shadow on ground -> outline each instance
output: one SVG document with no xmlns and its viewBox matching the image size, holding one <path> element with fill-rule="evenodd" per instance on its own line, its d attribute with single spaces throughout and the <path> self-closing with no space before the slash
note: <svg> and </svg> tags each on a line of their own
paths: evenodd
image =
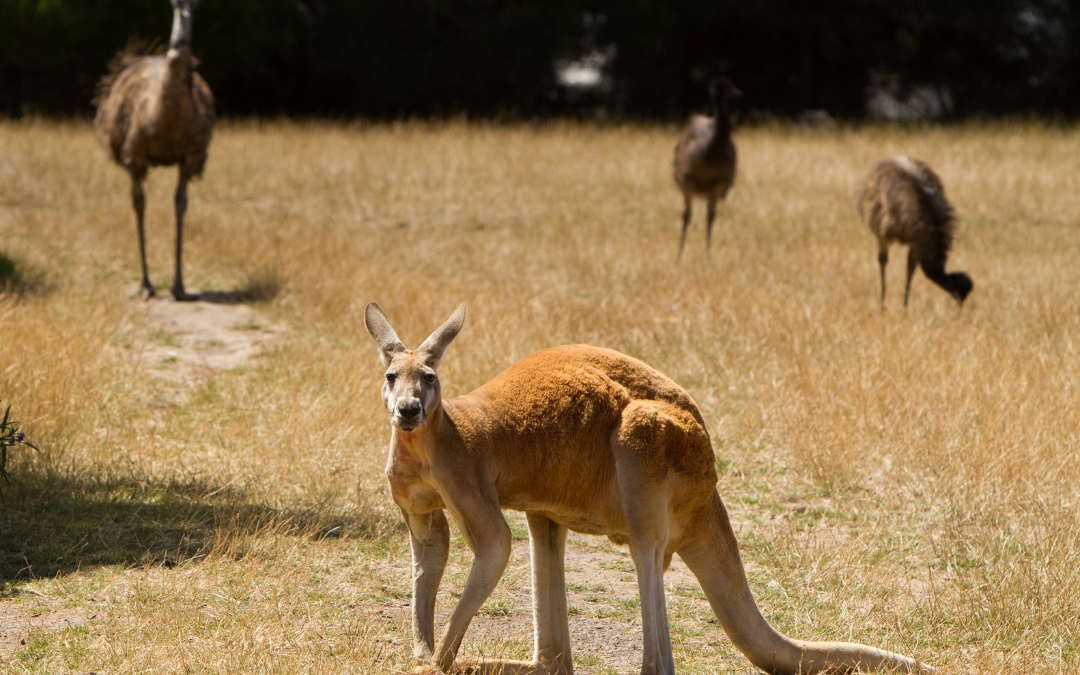
<svg viewBox="0 0 1080 675">
<path fill-rule="evenodd" d="M 38 270 L 25 267 L 0 252 L 0 296 L 10 294 L 20 297 L 43 295 L 53 290 L 51 285 L 45 280 L 45 276 Z"/>
<path fill-rule="evenodd" d="M 281 281 L 274 276 L 253 278 L 245 287 L 229 291 L 201 291 L 198 295 L 199 300 L 215 304 L 237 304 L 272 301 L 281 290 Z"/>
<path fill-rule="evenodd" d="M 62 477 L 21 473 L 3 487 L 3 502 L 0 506 L 0 585 L 15 580 L 58 576 L 101 565 L 156 565 L 171 567 L 214 552 L 236 554 L 229 544 L 246 535 L 273 532 L 315 538 L 381 538 L 401 528 L 400 519 L 384 516 L 382 510 L 362 506 L 348 511 L 332 506 L 284 510 L 253 502 L 238 490 L 194 479 L 184 482 L 149 482 L 128 477 Z"/>
</svg>

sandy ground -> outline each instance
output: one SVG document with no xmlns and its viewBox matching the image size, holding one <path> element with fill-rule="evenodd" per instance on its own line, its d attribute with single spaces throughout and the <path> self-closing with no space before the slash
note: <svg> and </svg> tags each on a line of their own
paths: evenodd
<svg viewBox="0 0 1080 675">
<path fill-rule="evenodd" d="M 604 544 L 605 538 L 570 534 L 566 551 L 566 577 L 568 588 L 568 606 L 581 612 L 569 616 L 571 645 L 576 658 L 591 657 L 609 673 L 612 668 L 621 673 L 637 672 L 641 667 L 642 631 L 640 610 L 631 611 L 633 619 L 593 616 L 594 611 L 608 609 L 615 611 L 619 600 L 636 598 L 637 584 L 628 547 L 619 547 L 614 550 L 599 550 L 593 547 Z M 464 654 L 477 654 L 470 646 L 486 638 L 512 638 L 532 646 L 533 635 L 530 585 L 526 581 L 511 595 L 515 610 L 508 616 L 491 616 L 482 613 L 475 618 L 465 638 Z M 665 575 L 665 585 L 669 590 L 678 585 L 690 584 L 698 588 L 697 581 L 682 562 L 676 558 Z M 511 566 L 520 572 L 525 580 L 529 578 L 529 541 L 515 541 Z M 440 594 L 439 614 L 442 622 L 447 620 L 453 608 L 452 598 Z M 579 665 L 575 671 L 586 675 L 597 671 L 587 665 Z M 722 631 L 717 625 L 715 638 L 720 638 Z M 707 610 L 707 603 L 701 599 L 700 604 L 703 610 Z M 407 623 L 407 608 L 403 608 L 403 618 Z M 496 658 L 500 654 L 486 654 Z"/>
<path fill-rule="evenodd" d="M 188 382 L 192 374 L 202 371 L 219 371 L 240 367 L 260 352 L 268 341 L 284 329 L 271 323 L 261 314 L 248 306 L 231 302 L 227 298 L 208 301 L 178 303 L 165 298 L 157 297 L 141 305 L 157 338 L 143 347 L 143 359 L 153 374 L 173 380 Z"/>
<path fill-rule="evenodd" d="M 179 303 L 160 296 L 139 305 L 146 314 L 150 334 L 143 344 L 134 346 L 151 376 L 168 380 L 175 398 L 182 399 L 192 384 L 205 374 L 240 367 L 256 356 L 283 328 L 272 323 L 263 315 L 223 294 L 208 294 L 206 301 Z M 37 629 L 52 631 L 85 623 L 97 617 L 93 611 L 61 607 L 58 603 L 33 591 L 26 591 L 37 596 L 32 603 L 18 602 L 8 598 L 0 600 L 0 660 L 26 644 L 31 631 Z M 136 298 L 137 292 L 128 294 Z"/>
<path fill-rule="evenodd" d="M 144 343 L 135 346 L 149 374 L 166 380 L 177 399 L 183 399 L 193 384 L 209 373 L 245 366 L 284 330 L 256 310 L 223 298 L 181 304 L 165 298 L 155 298 L 139 306 L 146 313 L 149 334 Z M 619 611 L 619 601 L 633 601 L 638 589 L 628 548 L 607 546 L 604 538 L 571 534 L 567 543 L 566 568 L 571 639 L 575 656 L 624 672 L 636 672 L 641 662 L 641 611 Z M 517 575 L 522 582 L 509 591 L 500 589 L 492 598 L 508 605 L 506 613 L 481 613 L 473 620 L 463 646 L 463 655 L 477 655 L 482 644 L 491 640 L 515 640 L 531 646 L 533 640 L 528 540 L 517 540 L 507 575 Z M 30 603 L 0 600 L 0 660 L 25 645 L 32 629 L 51 631 L 95 620 L 93 611 L 50 606 L 50 599 L 41 597 Z M 677 557 L 664 577 L 669 592 L 681 584 L 699 588 L 696 579 Z M 447 620 L 456 600 L 445 590 L 440 592 L 438 610 L 440 625 Z M 401 624 L 409 624 L 408 604 L 385 608 L 383 614 Z M 723 639 L 719 625 L 701 646 Z M 704 617 L 710 612 L 704 599 L 692 601 Z M 595 671 L 586 664 L 577 669 L 586 675 Z M 600 616 L 606 610 L 623 618 Z M 487 653 L 490 658 L 501 654 Z"/>
<path fill-rule="evenodd" d="M 26 644 L 31 631 L 37 629 L 53 631 L 85 623 L 98 617 L 92 611 L 54 606 L 50 606 L 50 600 L 42 597 L 38 606 L 31 610 L 6 600 L 0 603 L 0 660 Z"/>
</svg>

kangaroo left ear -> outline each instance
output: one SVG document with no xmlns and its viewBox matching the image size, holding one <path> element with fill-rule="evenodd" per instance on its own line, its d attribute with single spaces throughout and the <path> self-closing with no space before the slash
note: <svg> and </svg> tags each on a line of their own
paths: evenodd
<svg viewBox="0 0 1080 675">
<path fill-rule="evenodd" d="M 444 324 L 430 335 L 428 339 L 419 347 L 417 351 L 425 354 L 425 361 L 431 368 L 437 368 L 445 350 L 461 329 L 466 315 L 466 306 L 462 303 Z"/>
</svg>

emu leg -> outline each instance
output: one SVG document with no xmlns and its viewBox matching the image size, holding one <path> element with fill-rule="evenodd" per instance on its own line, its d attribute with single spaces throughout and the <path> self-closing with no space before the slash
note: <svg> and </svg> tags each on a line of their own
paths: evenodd
<svg viewBox="0 0 1080 675">
<path fill-rule="evenodd" d="M 683 221 L 681 234 L 677 258 L 677 263 L 681 258 L 683 251 L 686 236 L 692 213 L 691 198 L 689 195 L 684 193 L 684 197 L 685 205 L 682 219 Z"/>
<path fill-rule="evenodd" d="M 708 201 L 707 212 L 706 235 L 706 251 L 710 251 L 711 241 L 711 235 L 716 213 L 716 205 L 717 203 L 715 198 L 710 198 Z"/>
<path fill-rule="evenodd" d="M 910 249 L 908 254 L 907 265 L 904 305 L 905 310 L 907 309 L 911 283 L 913 275 L 918 263 L 914 249 Z"/>
<path fill-rule="evenodd" d="M 182 244 L 183 220 L 187 206 L 187 186 L 188 180 L 182 169 L 175 195 L 176 227 L 175 271 L 174 282 L 171 293 L 175 301 L 192 301 L 198 299 L 198 295 L 188 294 L 184 288 L 182 272 Z"/>
<path fill-rule="evenodd" d="M 144 175 L 131 174 L 132 186 L 131 190 L 133 206 L 137 219 L 137 228 L 142 271 L 141 294 L 144 300 L 148 300 L 156 294 L 149 279 L 146 259 L 144 225 L 145 196 L 142 182 Z"/>
<path fill-rule="evenodd" d="M 880 269 L 881 291 L 881 305 L 883 311 L 885 308 L 886 280 L 886 268 L 888 261 L 888 254 L 887 250 L 880 250 L 878 258 Z"/>
</svg>

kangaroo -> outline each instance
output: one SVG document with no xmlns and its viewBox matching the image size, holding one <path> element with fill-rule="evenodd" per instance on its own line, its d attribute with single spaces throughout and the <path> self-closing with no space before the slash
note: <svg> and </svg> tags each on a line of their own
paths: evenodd
<svg viewBox="0 0 1080 675">
<path fill-rule="evenodd" d="M 573 674 L 564 573 L 565 542 L 568 530 L 609 537 L 614 543 L 630 546 L 640 590 L 643 649 L 642 675 L 671 675 L 675 673 L 662 577 L 676 552 L 697 577 L 717 619 L 735 645 L 757 667 L 769 673 L 795 674 L 864 669 L 930 673 L 933 669 L 907 657 L 855 643 L 794 641 L 773 629 L 760 612 L 748 586 L 733 530 L 716 487 L 718 481 L 710 438 L 695 402 L 680 386 L 644 363 L 612 350 L 583 345 L 554 347 L 524 358 L 472 393 L 443 401 L 437 369 L 446 349 L 462 327 L 467 310 L 463 304 L 415 350 L 406 349 L 378 304 L 368 304 L 364 323 L 377 343 L 386 373 L 381 392 L 392 425 L 387 475 L 392 495 L 409 527 L 413 566 L 412 629 L 415 674 L 462 672 L 496 675 L 569 675 Z M 512 537 L 502 509 L 524 511 L 530 532 L 535 653 L 531 661 L 493 660 L 454 662 L 469 622 L 495 588 L 509 561 Z M 455 519 L 475 557 L 466 584 L 439 643 L 435 645 L 435 599 L 448 557 L 450 535 L 445 511 Z"/>
</svg>

